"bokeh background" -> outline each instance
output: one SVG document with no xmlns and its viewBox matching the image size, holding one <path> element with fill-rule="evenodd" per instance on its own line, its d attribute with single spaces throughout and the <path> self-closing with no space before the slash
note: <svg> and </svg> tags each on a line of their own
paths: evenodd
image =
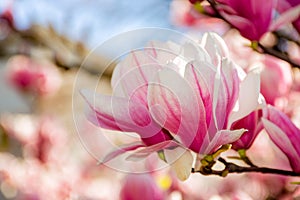
<svg viewBox="0 0 300 200">
<path fill-rule="evenodd" d="M 222 35 L 231 46 L 233 56 L 244 68 L 248 67 L 249 61 L 257 58 L 258 54 L 249 54 L 249 50 L 243 48 L 248 41 L 240 36 L 236 30 L 230 30 L 229 26 L 218 18 L 196 19 L 190 14 L 191 4 L 184 0 L 149 0 L 145 1 L 129 0 L 0 0 L 0 199 L 36 200 L 71 199 L 175 199 L 275 199 L 279 196 L 287 199 L 292 196 L 285 196 L 294 192 L 297 186 L 289 184 L 293 179 L 272 175 L 262 176 L 258 174 L 232 175 L 225 179 L 218 177 L 205 177 L 199 174 L 194 174 L 185 182 L 180 182 L 168 168 L 153 172 L 133 175 L 120 172 L 104 165 L 97 165 L 97 159 L 90 154 L 80 140 L 74 123 L 72 105 L 74 84 L 79 69 L 85 58 L 89 56 L 84 68 L 79 71 L 83 89 L 93 87 L 95 82 L 99 81 L 98 92 L 111 94 L 110 80 L 114 63 L 107 69 L 105 64 L 115 56 L 114 48 L 93 50 L 100 44 L 121 33 L 139 28 L 154 27 L 171 29 L 187 34 L 193 38 L 198 38 L 206 31 L 214 31 Z M 82 112 L 83 120 L 79 128 L 86 134 L 84 140 L 93 151 L 103 155 L 111 150 L 102 142 L 104 137 L 108 137 L 116 144 L 122 144 L 131 139 L 121 133 L 102 132 L 85 120 Z M 261 134 L 251 150 L 254 154 L 253 160 L 259 164 L 266 160 L 271 166 L 288 169 L 287 160 L 269 140 L 265 134 Z M 283 79 L 288 87 L 283 93 L 291 89 L 293 80 L 295 92 L 289 98 L 290 104 L 286 107 L 286 97 L 277 101 L 278 106 L 284 105 L 286 110 L 296 119 L 300 118 L 298 101 L 299 91 L 298 71 L 294 70 L 294 75 L 288 75 Z M 160 162 L 151 156 L 142 166 L 150 171 Z M 144 45 L 138 40 L 129 40 L 119 45 L 127 46 Z M 292 56 L 299 61 L 299 48 L 294 47 Z M 283 70 L 292 73 L 288 63 L 283 63 L 288 66 Z M 132 168 L 138 170 L 140 166 L 133 164 Z M 84 109 L 80 108 L 74 112 L 80 113 Z M 245 57 L 238 56 L 241 52 Z M 266 153 L 256 154 L 262 151 Z"/>
</svg>

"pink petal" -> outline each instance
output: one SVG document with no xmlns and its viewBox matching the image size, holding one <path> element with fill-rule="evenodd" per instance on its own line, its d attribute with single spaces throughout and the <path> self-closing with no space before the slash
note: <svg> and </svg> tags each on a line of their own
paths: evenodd
<svg viewBox="0 0 300 200">
<path fill-rule="evenodd" d="M 143 159 L 144 159 L 150 155 L 151 154 L 167 148 L 172 148 L 170 149 L 180 146 L 179 144 L 172 140 L 168 140 L 151 146 L 148 146 L 134 152 L 126 158 L 126 160 L 133 161 L 137 161 Z"/>
<path fill-rule="evenodd" d="M 267 107 L 267 112 L 264 113 L 264 117 L 269 120 L 277 126 L 283 131 L 285 132 L 285 133 L 291 141 L 294 147 L 299 154 L 300 157 L 300 131 L 284 113 L 278 110 L 274 107 L 270 106 Z"/>
<path fill-rule="evenodd" d="M 292 167 L 294 171 L 299 172 L 300 172 L 300 156 L 299 152 L 297 153 L 296 149 L 295 149 L 293 144 L 291 138 L 290 139 L 283 128 L 283 130 L 277 126 L 272 122 L 266 119 L 262 118 L 262 121 L 266 130 L 268 133 L 272 141 L 280 148 L 282 152 L 284 152 L 286 156 L 287 156 Z M 297 142 L 299 146 L 299 139 L 298 141 L 294 141 Z M 299 135 L 299 130 L 298 133 Z"/>
<path fill-rule="evenodd" d="M 194 76 L 194 75 L 191 70 L 191 67 L 194 68 L 197 76 L 200 75 L 205 82 L 208 87 L 210 93 L 212 94 L 213 92 L 215 77 L 217 68 L 211 64 L 209 63 L 196 60 L 187 64 L 185 68 L 186 74 L 184 75 L 186 80 L 188 80 Z M 194 86 L 193 82 L 192 80 L 190 84 Z M 193 67 L 191 66 L 192 64 L 193 66 Z"/>
<path fill-rule="evenodd" d="M 108 129 L 129 132 L 135 132 L 139 134 L 141 138 L 146 140 L 149 145 L 153 141 L 163 141 L 169 139 L 169 137 L 163 133 L 161 127 L 152 119 L 148 110 L 144 105 L 134 101 L 126 99 L 127 98 L 109 96 L 98 94 L 94 95 L 92 91 L 83 91 L 82 94 L 85 99 L 88 103 L 88 111 L 87 116 L 89 120 L 97 126 Z"/>
<path fill-rule="evenodd" d="M 251 9 L 252 7 L 251 13 L 251 17 L 247 18 L 254 22 L 254 26 L 259 28 L 258 33 L 262 35 L 263 34 L 266 32 L 267 32 L 271 22 L 273 13 L 272 14 L 273 10 L 277 3 L 277 0 L 266 0 L 263 4 L 259 1 L 253 0 L 249 2 L 251 2 Z M 245 7 L 243 3 L 242 5 Z"/>
<path fill-rule="evenodd" d="M 273 31 L 274 31 L 282 26 L 282 25 L 290 23 L 294 21 L 300 17 L 300 5 L 294 7 L 292 7 L 288 10 L 281 14 L 271 25 L 270 30 Z"/>
<path fill-rule="evenodd" d="M 206 124 L 210 124 L 211 119 L 212 115 L 212 88 L 208 81 L 206 81 L 204 77 L 214 76 L 215 72 L 211 70 L 211 72 L 209 73 L 205 73 L 204 71 L 200 71 L 200 70 L 205 67 L 208 71 L 210 68 L 207 63 L 194 61 L 190 63 L 186 66 L 185 75 L 184 75 L 186 80 L 188 80 L 190 84 L 197 93 L 201 95 L 197 96 L 200 97 L 203 102 L 205 110 L 206 116 Z"/>
<path fill-rule="evenodd" d="M 144 47 L 144 51 L 146 55 L 147 55 L 154 60 L 155 60 L 155 62 L 159 64 L 164 65 L 170 61 L 171 60 L 172 60 L 179 55 L 180 50 L 180 46 L 177 44 L 170 41 L 166 42 L 156 41 L 151 41 Z"/>
<path fill-rule="evenodd" d="M 137 149 L 141 147 L 145 147 L 145 145 L 139 142 L 134 143 L 128 144 L 127 144 L 119 147 L 111 152 L 105 156 L 105 158 L 101 161 L 99 162 L 104 163 L 105 163 L 118 156 L 129 151 L 132 151 Z"/>
<path fill-rule="evenodd" d="M 218 72 L 216 75 L 214 84 L 213 109 L 213 113 L 215 125 L 217 130 L 221 130 L 222 129 L 227 128 L 227 123 L 229 114 L 230 114 L 232 109 L 236 102 L 238 96 L 239 90 L 239 80 L 237 71 L 233 63 L 226 59 L 223 59 L 221 64 L 218 68 Z M 212 132 L 214 131 L 209 131 Z"/>
<path fill-rule="evenodd" d="M 239 139 L 246 130 L 247 129 L 240 129 L 238 130 L 232 130 L 234 131 L 228 130 L 222 130 L 217 132 L 214 137 L 208 145 L 209 146 L 203 146 L 203 149 L 201 150 L 201 154 L 210 154 L 217 150 L 221 145 L 230 144 L 234 142 Z"/>
<path fill-rule="evenodd" d="M 275 0 L 266 0 L 263 4 L 259 1 L 253 0 L 248 1 L 246 0 L 230 0 L 228 1 L 223 1 L 226 5 L 222 5 L 220 6 L 222 10 L 220 11 L 221 15 L 225 17 L 228 21 L 240 31 L 243 36 L 249 39 L 254 41 L 258 41 L 262 35 L 268 31 L 269 26 L 271 22 L 272 15 L 272 11 L 275 5 Z M 227 7 L 231 8 L 235 11 L 231 11 Z"/>
<path fill-rule="evenodd" d="M 164 127 L 176 136 L 186 146 L 197 152 L 200 148 L 207 130 L 206 121 L 205 109 L 202 101 L 199 101 L 199 93 L 193 89 L 193 87 L 189 85 L 187 81 L 182 78 L 179 74 L 172 70 L 168 69 L 162 69 L 157 75 L 156 79 L 149 85 L 148 98 L 149 105 L 153 106 L 157 105 L 155 109 L 150 109 L 150 111 L 157 123 Z"/>
<path fill-rule="evenodd" d="M 262 36 L 260 34 L 259 36 L 255 27 L 251 21 L 243 17 L 235 15 L 231 15 L 224 12 L 222 12 L 221 15 L 225 18 L 235 27 L 240 31 L 241 35 L 250 40 L 260 40 L 258 39 Z"/>
<path fill-rule="evenodd" d="M 250 148 L 258 134 L 263 128 L 262 124 L 259 120 L 261 116 L 260 112 L 261 111 L 257 110 L 255 111 L 254 111 L 245 117 L 237 121 L 231 126 L 231 130 L 239 129 L 242 128 L 247 129 L 247 132 L 244 133 L 240 139 L 233 143 L 232 148 L 236 150 L 241 149 L 246 149 Z"/>
<path fill-rule="evenodd" d="M 229 99 L 228 100 L 227 109 L 227 113 L 229 114 L 233 108 L 238 98 L 240 81 L 238 75 L 238 73 L 235 67 L 234 63 L 226 58 L 222 60 L 222 69 L 223 83 L 226 88 L 226 90 L 228 94 Z"/>
<path fill-rule="evenodd" d="M 144 105 L 148 105 L 146 100 L 148 81 L 155 75 L 157 71 L 161 69 L 160 63 L 159 65 L 156 60 L 152 58 L 143 51 L 136 51 L 132 52 L 122 61 L 116 67 L 113 74 L 111 83 L 113 88 L 114 94 L 116 96 L 131 98 L 133 98 L 138 101 L 141 101 Z"/>
</svg>

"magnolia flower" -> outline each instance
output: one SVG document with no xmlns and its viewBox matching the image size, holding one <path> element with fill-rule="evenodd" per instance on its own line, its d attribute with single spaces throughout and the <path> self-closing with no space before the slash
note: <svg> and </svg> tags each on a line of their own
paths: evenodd
<svg viewBox="0 0 300 200">
<path fill-rule="evenodd" d="M 227 19 L 230 23 L 240 31 L 241 35 L 252 41 L 258 41 L 263 34 L 267 32 L 271 23 L 272 17 L 272 11 L 275 5 L 276 1 L 274 0 L 267 0 L 263 2 L 256 0 L 218 0 L 217 2 L 222 3 L 219 7 L 222 16 Z"/>
<path fill-rule="evenodd" d="M 269 31 L 273 31 L 281 27 L 282 25 L 290 23 L 297 19 L 299 17 L 300 7 L 299 5 L 291 8 L 280 14 L 278 18 L 273 18 L 273 13 L 277 4 L 277 0 L 266 0 L 262 5 L 261 1 L 255 0 L 217 0 L 218 3 L 217 8 L 222 16 L 233 26 L 239 30 L 242 36 L 252 41 L 259 41 L 263 35 Z"/>
<path fill-rule="evenodd" d="M 273 141 L 288 158 L 292 168 L 296 172 L 300 172 L 300 131 L 286 115 L 282 112 L 271 106 L 265 108 L 264 113 L 262 120 L 264 127 L 272 141 Z"/>
<path fill-rule="evenodd" d="M 159 151 L 166 162 L 170 163 L 181 180 L 188 178 L 193 160 L 190 152 L 185 150 L 185 148 L 202 155 L 211 154 L 222 145 L 234 142 L 245 132 L 244 128 L 230 130 L 232 123 L 244 117 L 257 108 L 259 101 L 259 74 L 255 70 L 246 75 L 244 71 L 227 58 L 228 50 L 224 42 L 216 33 L 206 33 L 198 45 L 189 41 L 181 46 L 171 42 L 164 43 L 154 42 L 150 43 L 150 47 L 142 51 L 131 52 L 124 60 L 119 63 L 114 72 L 112 78 L 113 96 L 109 96 L 98 94 L 94 96 L 92 92 L 84 91 L 82 93 L 89 106 L 87 114 L 88 119 L 96 125 L 108 129 L 129 132 L 136 132 L 140 137 L 142 142 L 127 145 L 109 154 L 104 160 L 105 162 L 124 152 L 139 149 L 135 152 L 137 157 L 146 156 L 153 152 Z"/>
</svg>

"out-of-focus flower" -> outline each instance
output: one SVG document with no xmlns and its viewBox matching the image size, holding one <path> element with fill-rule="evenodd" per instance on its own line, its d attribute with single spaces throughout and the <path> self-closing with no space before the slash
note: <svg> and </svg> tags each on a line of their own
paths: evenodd
<svg viewBox="0 0 300 200">
<path fill-rule="evenodd" d="M 224 42 L 217 34 L 208 33 L 203 36 L 199 46 L 189 42 L 181 46 L 172 43 L 151 43 L 152 47 L 143 51 L 133 52 L 118 65 L 113 73 L 112 84 L 114 91 L 114 96 L 97 95 L 96 99 L 90 92 L 83 92 L 84 97 L 89 103 L 88 119 L 96 125 L 108 129 L 135 132 L 139 134 L 143 142 L 125 147 L 109 155 L 109 160 L 125 151 L 133 150 L 144 147 L 137 152 L 143 155 L 164 149 L 165 159 L 175 161 L 172 165 L 180 176 L 187 178 L 189 173 L 191 159 L 191 155 L 180 146 L 185 147 L 199 154 L 210 154 L 222 145 L 234 142 L 244 133 L 245 129 L 230 130 L 231 124 L 249 114 L 256 109 L 259 103 L 259 75 L 255 70 L 246 75 L 242 69 L 226 58 L 228 50 Z M 177 148 L 167 149 L 172 146 Z"/>
<path fill-rule="evenodd" d="M 35 118 L 31 116 L 21 115 L 13 115 L 9 116 L 5 116 L 1 117 L 0 123 L 4 128 L 7 134 L 18 141 L 23 145 L 23 151 L 24 157 L 36 160 L 44 164 L 50 163 L 52 164 L 56 164 L 64 162 L 65 157 L 64 152 L 67 141 L 67 134 L 65 130 L 60 123 L 52 118 L 48 117 L 39 118 Z"/>
<path fill-rule="evenodd" d="M 83 150 L 77 142 L 73 143 L 72 134 L 68 134 L 56 119 L 45 117 L 40 118 L 36 116 L 28 115 L 6 115 L 1 117 L 0 124 L 6 134 L 8 134 L 13 141 L 21 143 L 22 147 L 20 150 L 23 156 L 16 156 L 6 152 L 0 152 L 0 180 L 1 184 L 0 191 L 6 198 L 23 200 L 34 199 L 43 199 L 47 200 L 58 199 L 117 199 L 119 188 L 119 180 L 115 173 L 104 168 L 99 172 L 99 166 L 95 165 L 94 160 L 85 154 Z M 98 175 L 102 175 L 95 177 L 96 170 Z M 109 177 L 114 176 L 114 179 L 104 177 Z"/>
<path fill-rule="evenodd" d="M 142 199 L 149 200 L 161 200 L 165 199 L 165 196 L 162 190 L 159 188 L 154 179 L 150 174 L 130 174 L 125 177 L 125 178 L 120 194 L 120 199 L 123 200 L 138 200 L 142 198 Z"/>
<path fill-rule="evenodd" d="M 261 72 L 261 92 L 265 98 L 266 102 L 272 105 L 276 105 L 276 100 L 287 96 L 291 88 L 293 80 L 292 75 L 291 67 L 288 63 L 284 61 L 271 56 L 266 55 L 259 61 L 261 62 L 252 65 L 261 66 L 262 71 Z"/>
<path fill-rule="evenodd" d="M 14 2 L 9 2 L 7 6 L 1 14 L 0 12 L 0 21 L 3 20 L 11 27 L 14 27 L 14 18 L 12 12 L 12 3 Z"/>
<path fill-rule="evenodd" d="M 232 144 L 232 148 L 236 150 L 243 149 L 249 149 L 253 143 L 256 137 L 260 132 L 263 128 L 263 127 L 260 121 L 261 113 L 261 111 L 259 110 L 255 110 L 257 111 L 254 111 L 245 117 L 237 121 L 232 124 L 232 128 L 233 130 L 243 128 L 247 129 L 247 132 L 246 132 L 236 141 Z"/>
<path fill-rule="evenodd" d="M 289 9 L 293 9 L 293 8 L 298 6 L 300 3 L 298 0 L 280 0 L 279 2 L 278 0 L 277 6 L 277 10 L 281 13 L 283 13 L 289 10 Z M 296 30 L 300 33 L 300 14 L 299 14 L 300 12 L 298 8 L 298 16 L 293 22 L 293 24 Z"/>
<path fill-rule="evenodd" d="M 220 4 L 218 7 L 222 16 L 227 19 L 230 23 L 240 31 L 241 35 L 252 41 L 258 41 L 264 33 L 268 32 L 272 19 L 272 11 L 276 4 L 276 0 L 266 0 L 262 5 L 261 1 L 255 0 L 217 0 Z"/>
<path fill-rule="evenodd" d="M 286 115 L 282 112 L 271 106 L 265 108 L 264 113 L 262 120 L 264 127 L 269 135 L 271 139 L 281 150 L 288 158 L 292 168 L 296 172 L 300 172 L 300 131 Z"/>
<path fill-rule="evenodd" d="M 209 31 L 215 32 L 221 35 L 223 35 L 230 27 L 228 24 L 221 19 L 213 17 L 208 16 L 202 13 L 195 9 L 195 7 L 188 2 L 179 0 L 173 0 L 170 6 L 170 9 L 172 24 L 179 27 L 188 27 L 189 31 L 196 32 L 197 35 L 199 35 L 199 32 L 202 33 Z M 203 8 L 206 12 L 211 12 L 211 8 L 208 6 L 204 6 L 200 7 Z M 209 10 L 205 10 L 206 8 Z"/>
<path fill-rule="evenodd" d="M 279 3 L 275 0 L 267 0 L 262 6 L 260 1 L 256 0 L 248 0 L 250 1 L 242 0 L 243 1 L 235 0 L 216 0 L 217 4 L 215 4 L 216 8 L 222 17 L 225 18 L 228 23 L 239 30 L 242 36 L 252 41 L 259 41 L 264 34 L 270 31 L 278 30 L 281 26 L 293 22 L 297 29 L 300 9 L 299 3 L 292 0 L 289 2 L 283 1 L 279 1 Z M 215 15 L 214 11 L 208 5 L 201 4 L 200 9 L 198 12 L 203 13 L 201 12 L 207 13 L 210 15 Z M 274 11 L 275 13 L 277 8 L 280 13 L 275 19 L 274 15 Z M 187 19 L 193 19 L 196 17 L 192 18 L 191 17 Z M 193 24 L 196 20 L 192 20 Z M 192 14 L 187 16 L 193 16 Z M 194 4 L 195 2 L 191 2 Z"/>
<path fill-rule="evenodd" d="M 12 57 L 8 62 L 7 66 L 8 70 L 7 75 L 9 80 L 14 86 L 22 91 L 27 91 L 35 94 L 42 95 L 50 95 L 56 92 L 59 88 L 61 84 L 61 77 L 59 72 L 54 65 L 48 62 L 42 63 L 43 62 L 38 62 L 30 58 L 25 56 L 18 55 Z"/>
<path fill-rule="evenodd" d="M 229 49 L 230 58 L 233 60 L 247 72 L 248 71 L 251 64 L 255 62 L 262 57 L 258 52 L 252 51 L 254 50 L 250 47 L 251 45 L 251 41 L 241 36 L 239 32 L 235 29 L 231 29 L 225 34 L 223 38 L 227 45 Z"/>
</svg>

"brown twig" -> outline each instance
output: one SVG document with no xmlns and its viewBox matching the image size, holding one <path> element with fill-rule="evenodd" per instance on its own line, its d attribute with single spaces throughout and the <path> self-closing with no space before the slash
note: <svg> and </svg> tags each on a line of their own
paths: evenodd
<svg viewBox="0 0 300 200">
<path fill-rule="evenodd" d="M 279 52 L 272 48 L 268 48 L 264 46 L 260 43 L 258 43 L 258 45 L 262 51 L 258 51 L 257 49 L 257 52 L 271 55 L 278 58 L 283 60 L 289 63 L 290 65 L 291 63 L 291 66 L 296 68 L 300 68 L 300 65 L 289 58 L 289 56 L 283 53 Z"/>
<path fill-rule="evenodd" d="M 225 168 L 222 170 L 213 170 L 210 166 L 208 167 L 206 166 L 201 168 L 200 170 L 196 171 L 192 169 L 192 172 L 195 173 L 200 173 L 204 175 L 216 175 L 224 177 L 228 174 L 231 173 L 239 173 L 254 172 L 266 174 L 274 174 L 288 176 L 300 176 L 300 173 L 296 173 L 296 172 L 278 169 L 264 167 L 260 167 L 252 166 L 248 167 L 240 166 L 234 163 L 228 162 L 224 159 L 220 157 L 218 160 L 219 161 L 225 165 Z"/>
</svg>

